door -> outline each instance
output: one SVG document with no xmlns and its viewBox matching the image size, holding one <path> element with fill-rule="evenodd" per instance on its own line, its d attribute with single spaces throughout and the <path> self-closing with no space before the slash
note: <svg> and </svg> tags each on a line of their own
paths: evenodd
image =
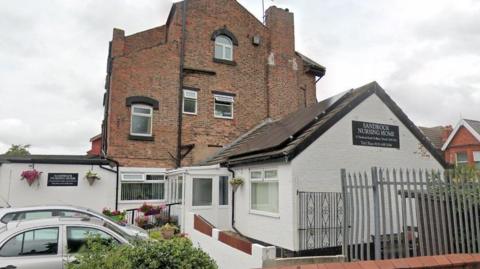
<svg viewBox="0 0 480 269">
<path fill-rule="evenodd" d="M 63 269 L 62 254 L 61 248 L 59 245 L 60 240 L 59 227 L 50 227 L 46 228 L 34 229 L 14 235 L 3 244 L 0 249 L 0 269 Z"/>
</svg>

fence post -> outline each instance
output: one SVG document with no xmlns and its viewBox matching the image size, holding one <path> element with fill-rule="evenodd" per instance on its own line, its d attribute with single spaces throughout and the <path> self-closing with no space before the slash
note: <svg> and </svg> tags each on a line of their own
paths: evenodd
<svg viewBox="0 0 480 269">
<path fill-rule="evenodd" d="M 342 192 L 343 200 L 342 198 L 343 204 L 343 228 L 342 226 L 343 232 L 343 236 L 342 255 L 346 258 L 348 258 L 348 252 L 347 254 L 348 248 L 348 243 L 347 239 L 348 227 L 347 217 L 349 208 L 347 208 L 347 204 L 349 204 L 346 202 L 347 196 L 347 192 L 346 175 L 346 171 L 345 169 L 341 169 L 341 174 Z"/>
<path fill-rule="evenodd" d="M 381 258 L 381 246 L 380 229 L 380 206 L 379 191 L 378 186 L 379 188 L 378 177 L 378 171 L 377 167 L 373 167 L 371 168 L 372 174 L 372 187 L 373 193 L 374 215 L 374 248 L 375 260 L 380 260 Z"/>
</svg>

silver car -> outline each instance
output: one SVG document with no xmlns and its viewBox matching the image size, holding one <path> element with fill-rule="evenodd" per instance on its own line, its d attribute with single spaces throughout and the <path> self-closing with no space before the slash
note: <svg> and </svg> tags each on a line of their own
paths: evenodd
<svg viewBox="0 0 480 269">
<path fill-rule="evenodd" d="M 75 260 L 75 255 L 86 242 L 88 236 L 95 235 L 108 242 L 116 244 L 129 244 L 128 240 L 105 226 L 105 222 L 98 219 L 60 218 L 50 218 L 18 222 L 14 221 L 1 228 L 0 239 L 0 269 L 62 269 L 66 268 L 66 264 Z"/>
<path fill-rule="evenodd" d="M 93 210 L 86 208 L 75 206 L 33 206 L 31 207 L 4 208 L 0 208 L 0 229 L 8 223 L 8 222 L 13 221 L 29 220 L 46 218 L 57 217 L 94 217 L 102 220 L 122 231 L 122 236 L 138 237 L 141 239 L 145 239 L 149 237 L 148 233 L 144 230 L 136 226 L 127 224 L 118 224 L 107 216 Z"/>
</svg>

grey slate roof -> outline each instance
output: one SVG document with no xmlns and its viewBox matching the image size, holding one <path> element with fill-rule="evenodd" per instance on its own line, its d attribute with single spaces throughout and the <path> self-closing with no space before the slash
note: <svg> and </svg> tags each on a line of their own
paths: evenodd
<svg viewBox="0 0 480 269">
<path fill-rule="evenodd" d="M 32 163 L 55 164 L 79 164 L 102 165 L 109 165 L 110 163 L 107 159 L 101 158 L 97 156 L 79 155 L 32 155 L 17 157 L 8 156 L 4 155 L 0 155 L 0 164 L 5 163 Z"/>
<path fill-rule="evenodd" d="M 373 94 L 377 95 L 392 111 L 403 123 L 422 143 L 441 164 L 445 165 L 443 158 L 432 144 L 419 129 L 415 126 L 395 103 L 376 82 L 372 82 L 361 87 L 347 91 L 322 101 L 309 107 L 299 110 L 279 120 L 263 124 L 225 148 L 215 155 L 204 164 L 220 164 L 233 166 L 238 164 L 279 159 L 291 160 L 354 108 L 364 100 Z"/>
<path fill-rule="evenodd" d="M 480 133 L 480 121 L 472 120 L 468 119 L 464 119 L 479 135 Z"/>
<path fill-rule="evenodd" d="M 443 137 L 445 130 L 446 132 L 446 127 L 441 126 L 429 127 L 420 127 L 419 125 L 419 128 L 425 135 L 430 141 L 436 149 L 440 150 L 442 147 L 445 141 L 443 141 Z"/>
</svg>

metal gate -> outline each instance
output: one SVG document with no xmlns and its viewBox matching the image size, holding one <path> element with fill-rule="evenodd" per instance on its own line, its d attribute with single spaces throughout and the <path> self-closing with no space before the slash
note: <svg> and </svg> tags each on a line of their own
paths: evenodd
<svg viewBox="0 0 480 269">
<path fill-rule="evenodd" d="M 393 169 L 393 170 L 373 168 L 369 172 L 355 173 L 348 173 L 342 169 L 342 193 L 345 198 L 344 231 L 343 252 L 349 260 L 387 259 L 406 257 L 455 253 L 475 253 L 480 251 L 480 224 L 479 220 L 480 184 L 478 172 L 468 170 L 449 172 Z"/>
</svg>

